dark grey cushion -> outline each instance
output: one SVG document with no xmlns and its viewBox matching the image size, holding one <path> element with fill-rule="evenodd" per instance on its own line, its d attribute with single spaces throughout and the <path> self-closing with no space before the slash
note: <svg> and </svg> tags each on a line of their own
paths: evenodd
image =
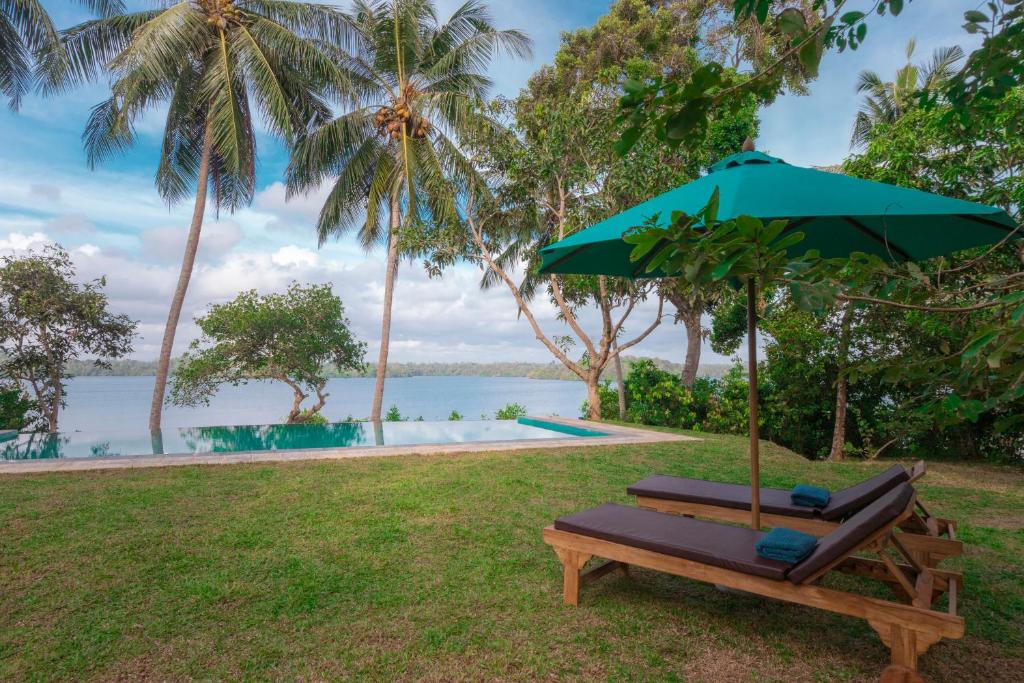
<svg viewBox="0 0 1024 683">
<path fill-rule="evenodd" d="M 760 507 L 763 512 L 793 517 L 810 518 L 820 517 L 829 521 L 839 521 L 863 508 L 894 487 L 909 480 L 906 471 L 899 465 L 894 465 L 885 471 L 869 479 L 831 495 L 828 505 L 820 509 L 792 504 L 789 489 L 760 488 Z M 702 504 L 744 510 L 751 509 L 750 486 L 667 475 L 652 475 L 626 489 L 630 495 Z"/>
<path fill-rule="evenodd" d="M 894 465 L 885 471 L 867 480 L 833 494 L 827 506 L 821 509 L 821 515 L 824 520 L 837 521 L 857 512 L 885 493 L 891 490 L 900 484 L 908 481 L 909 477 L 903 467 L 899 465 Z"/>
<path fill-rule="evenodd" d="M 558 529 L 753 575 L 782 580 L 789 565 L 785 563 L 760 557 L 756 552 L 755 545 L 764 533 L 747 528 L 732 526 L 614 504 L 606 504 L 599 507 L 556 519 L 554 526 Z"/>
<path fill-rule="evenodd" d="M 906 508 L 914 493 L 913 488 L 907 483 L 903 483 L 881 496 L 820 539 L 818 545 L 811 555 L 791 568 L 787 574 L 787 578 L 794 583 L 802 583 L 819 571 L 838 559 L 848 554 L 858 545 L 875 532 L 891 524 Z"/>
<path fill-rule="evenodd" d="M 750 485 L 736 484 L 665 475 L 652 475 L 627 488 L 627 493 L 632 495 L 745 510 L 751 510 Z M 812 518 L 816 513 L 815 509 L 793 504 L 790 497 L 790 491 L 772 488 L 760 488 L 760 509 L 766 513 L 797 517 Z"/>
</svg>

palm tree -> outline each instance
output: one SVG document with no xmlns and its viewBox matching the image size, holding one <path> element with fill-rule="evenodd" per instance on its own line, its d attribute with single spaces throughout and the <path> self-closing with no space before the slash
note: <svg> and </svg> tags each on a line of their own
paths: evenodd
<svg viewBox="0 0 1024 683">
<path fill-rule="evenodd" d="M 49 82 L 63 85 L 79 83 L 108 70 L 112 76 L 111 97 L 94 107 L 83 136 L 90 166 L 134 144 L 134 122 L 146 111 L 158 105 L 167 105 L 162 154 L 156 174 L 157 189 L 169 204 L 194 196 L 194 208 L 178 282 L 172 299 L 160 352 L 150 416 L 150 429 L 159 431 L 169 363 L 176 329 L 195 260 L 209 192 L 216 209 L 234 210 L 251 202 L 254 193 L 256 147 L 252 106 L 274 134 L 289 143 L 308 128 L 329 120 L 330 112 L 321 96 L 334 95 L 345 77 L 317 46 L 323 42 L 343 43 L 352 35 L 348 18 L 338 10 L 318 4 L 280 0 L 184 0 L 159 8 L 86 22 L 63 33 L 63 52 L 43 61 Z"/>
<path fill-rule="evenodd" d="M 448 181 L 476 173 L 460 148 L 460 136 L 472 126 L 495 125 L 476 107 L 492 85 L 485 72 L 493 57 L 501 51 L 518 58 L 530 55 L 530 40 L 520 31 L 494 29 L 486 6 L 476 0 L 469 0 L 441 24 L 432 0 L 356 0 L 349 16 L 357 34 L 349 49 L 337 49 L 333 57 L 343 67 L 358 98 L 353 109 L 319 128 L 296 144 L 288 174 L 288 194 L 307 192 L 330 179 L 334 184 L 322 209 L 317 228 L 321 243 L 358 225 L 360 240 L 366 250 L 385 244 L 387 256 L 381 338 L 371 420 L 380 421 L 389 345 L 393 296 L 400 258 L 416 251 L 403 236 L 426 224 L 439 225 L 457 217 L 455 195 Z"/>
<path fill-rule="evenodd" d="M 909 110 L 916 106 L 918 93 L 922 91 L 932 91 L 955 74 L 958 65 L 965 55 L 959 46 L 938 48 L 934 51 L 930 62 L 916 65 L 911 62 L 916 45 L 913 39 L 908 42 L 906 49 L 907 63 L 896 72 L 894 82 L 885 82 L 875 71 L 864 71 L 859 74 L 857 93 L 867 93 L 857 115 L 851 141 L 851 147 L 862 148 L 867 144 L 875 125 L 893 123 Z"/>
<path fill-rule="evenodd" d="M 0 0 L 0 92 L 7 97 L 10 109 L 18 110 L 22 99 L 33 87 L 34 82 L 33 63 L 37 54 L 50 51 L 60 44 L 60 36 L 49 15 L 39 0 Z M 78 0 L 79 4 L 101 16 L 110 16 L 124 10 L 123 0 Z"/>
</svg>

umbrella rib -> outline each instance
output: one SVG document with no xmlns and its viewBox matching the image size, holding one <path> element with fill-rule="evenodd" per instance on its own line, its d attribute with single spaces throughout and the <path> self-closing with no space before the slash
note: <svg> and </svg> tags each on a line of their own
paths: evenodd
<svg viewBox="0 0 1024 683">
<path fill-rule="evenodd" d="M 1012 234 L 1020 230 L 1020 227 L 1011 227 L 988 219 L 983 217 L 969 214 L 956 214 L 959 218 L 1002 230 L 1010 234 Z"/>
<path fill-rule="evenodd" d="M 841 216 L 843 220 L 871 239 L 882 245 L 905 261 L 911 261 L 913 260 L 907 252 L 886 238 L 879 235 L 855 219 L 848 216 Z"/>
<path fill-rule="evenodd" d="M 582 245 L 562 256 L 546 266 L 540 269 L 541 274 L 552 274 L 551 269 L 563 263 L 570 258 L 571 258 L 596 245 L 596 241 Z"/>
</svg>

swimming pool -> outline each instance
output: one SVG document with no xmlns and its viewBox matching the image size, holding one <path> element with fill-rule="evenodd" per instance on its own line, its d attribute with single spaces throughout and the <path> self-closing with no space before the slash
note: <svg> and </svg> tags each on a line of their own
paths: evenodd
<svg viewBox="0 0 1024 683">
<path fill-rule="evenodd" d="M 127 456 L 177 455 L 315 449 L 502 441 L 528 441 L 532 440 L 599 437 L 606 433 L 534 418 L 522 418 L 518 420 L 493 420 L 438 422 L 349 422 L 324 425 L 262 425 L 199 427 L 165 429 L 160 432 L 107 430 L 94 432 L 81 431 L 53 434 L 24 434 L 0 443 L 0 460 L 13 461 L 20 460 L 92 458 Z"/>
</svg>

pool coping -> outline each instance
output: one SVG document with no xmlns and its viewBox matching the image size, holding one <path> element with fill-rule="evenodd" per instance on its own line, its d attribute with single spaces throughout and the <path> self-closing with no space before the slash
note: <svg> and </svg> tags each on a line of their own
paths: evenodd
<svg viewBox="0 0 1024 683">
<path fill-rule="evenodd" d="M 198 453 L 11 461 L 0 461 L 0 475 L 13 474 L 204 465 L 287 462 L 415 455 L 455 454 L 460 453 L 606 446 L 670 442 L 695 442 L 701 440 L 695 437 L 571 418 L 530 416 L 530 419 L 601 432 L 604 436 L 582 437 L 553 437 L 548 439 L 506 440 L 391 446 L 370 446 L 270 451 L 248 451 L 233 453 Z"/>
</svg>

